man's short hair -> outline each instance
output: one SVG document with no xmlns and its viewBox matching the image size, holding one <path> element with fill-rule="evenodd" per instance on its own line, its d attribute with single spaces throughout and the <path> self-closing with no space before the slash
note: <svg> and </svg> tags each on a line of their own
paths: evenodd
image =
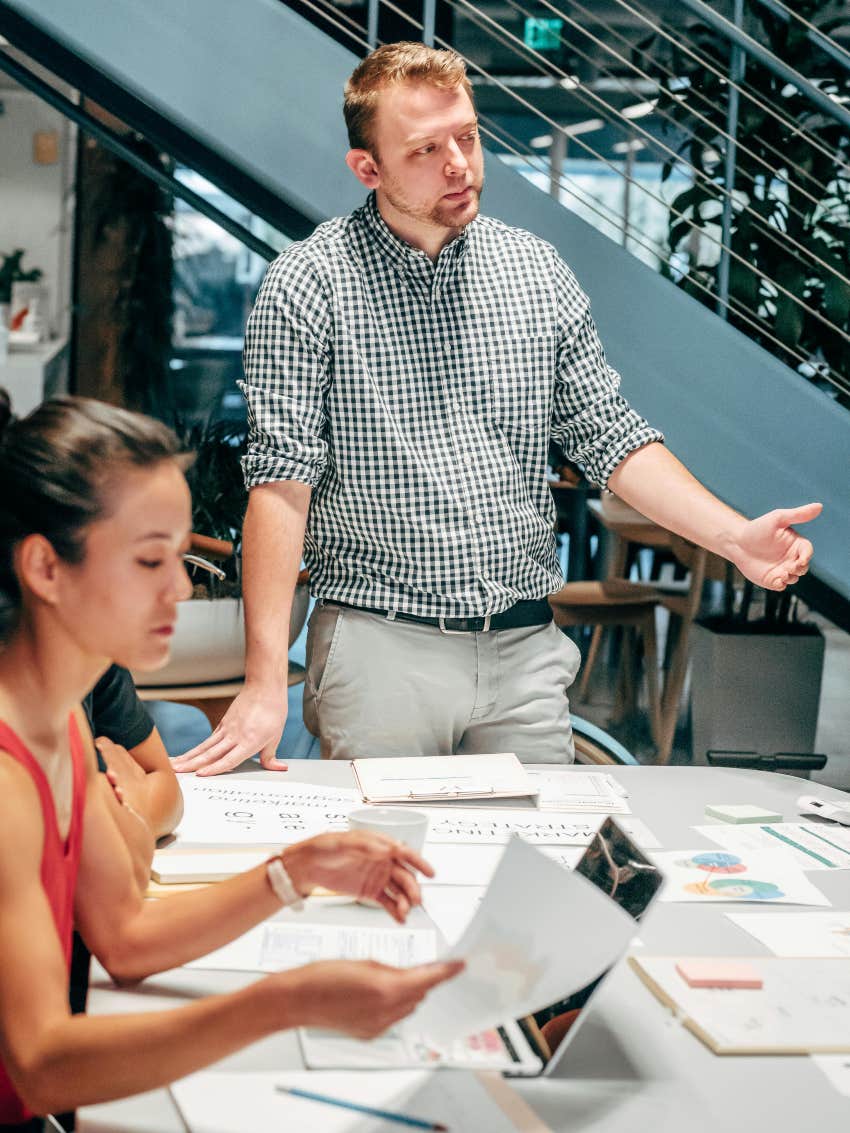
<svg viewBox="0 0 850 1133">
<path fill-rule="evenodd" d="M 375 156 L 371 130 L 376 112 L 378 96 L 381 90 L 393 84 L 404 82 L 423 82 L 445 90 L 461 86 L 473 101 L 472 87 L 467 76 L 465 61 L 455 51 L 432 48 L 421 43 L 403 41 L 381 46 L 360 62 L 346 84 L 344 92 L 344 115 L 351 148 L 368 150 Z"/>
</svg>

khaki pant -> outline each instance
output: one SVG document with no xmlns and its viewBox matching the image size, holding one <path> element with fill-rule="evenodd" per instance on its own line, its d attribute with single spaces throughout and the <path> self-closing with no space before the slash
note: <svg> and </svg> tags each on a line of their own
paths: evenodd
<svg viewBox="0 0 850 1133">
<path fill-rule="evenodd" d="M 322 758 L 345 758 L 514 752 L 524 762 L 568 763 L 574 759 L 567 693 L 581 663 L 578 648 L 552 624 L 482 633 L 444 634 L 439 628 L 401 621 L 338 606 L 316 604 L 308 627 L 304 717 L 307 728 L 320 739 Z"/>
</svg>

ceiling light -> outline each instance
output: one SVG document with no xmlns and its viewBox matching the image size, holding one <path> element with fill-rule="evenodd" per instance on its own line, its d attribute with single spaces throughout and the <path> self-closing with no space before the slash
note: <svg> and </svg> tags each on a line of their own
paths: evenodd
<svg viewBox="0 0 850 1133">
<path fill-rule="evenodd" d="M 640 118 L 652 113 L 656 107 L 657 99 L 634 104 L 625 108 L 621 112 L 622 116 L 630 120 Z"/>
<path fill-rule="evenodd" d="M 631 152 L 636 152 L 645 148 L 645 142 L 639 139 L 634 139 L 617 143 L 612 146 L 612 152 L 619 154 L 625 154 Z"/>
<path fill-rule="evenodd" d="M 570 137 L 574 137 L 601 129 L 605 126 L 605 122 L 600 118 L 594 118 L 576 123 L 566 124 L 561 127 L 563 133 Z"/>
</svg>

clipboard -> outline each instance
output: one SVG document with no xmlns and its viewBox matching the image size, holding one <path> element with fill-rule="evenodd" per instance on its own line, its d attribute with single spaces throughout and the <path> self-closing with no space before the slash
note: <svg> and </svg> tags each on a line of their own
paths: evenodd
<svg viewBox="0 0 850 1133">
<path fill-rule="evenodd" d="M 764 985 L 759 989 L 691 988 L 676 971 L 676 964 L 685 959 L 680 956 L 631 956 L 628 963 L 657 999 L 681 1020 L 681 1024 L 717 1055 L 784 1055 L 841 1054 L 850 1052 L 850 966 L 845 958 L 734 957 L 758 970 Z"/>
<path fill-rule="evenodd" d="M 486 755 L 372 758 L 354 759 L 352 766 L 363 800 L 369 803 L 416 803 L 458 800 L 531 797 L 537 795 L 537 789 L 523 766 L 512 752 Z"/>
</svg>

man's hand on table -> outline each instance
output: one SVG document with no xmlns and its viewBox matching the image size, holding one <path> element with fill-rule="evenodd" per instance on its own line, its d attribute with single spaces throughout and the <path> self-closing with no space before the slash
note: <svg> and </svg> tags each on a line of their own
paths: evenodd
<svg viewBox="0 0 850 1133">
<path fill-rule="evenodd" d="M 288 764 L 276 758 L 276 753 L 287 717 L 287 690 L 270 692 L 245 685 L 209 738 L 190 750 L 172 760 L 172 769 L 178 773 L 195 772 L 201 776 L 211 776 L 230 771 L 258 753 L 264 770 L 288 771 Z"/>
<path fill-rule="evenodd" d="M 808 522 L 816 518 L 822 510 L 821 503 L 811 503 L 797 508 L 776 510 L 744 523 L 735 535 L 727 556 L 750 581 L 769 590 L 780 591 L 791 585 L 807 572 L 813 551 L 811 542 L 797 533 L 791 524 Z"/>
<path fill-rule="evenodd" d="M 402 969 L 389 967 L 373 961 L 325 961 L 310 964 L 292 971 L 282 972 L 270 978 L 283 984 L 287 1003 L 300 1025 L 335 1030 L 360 1039 L 373 1039 L 411 1013 L 431 989 L 462 972 L 464 965 L 462 961 L 443 961 Z"/>
<path fill-rule="evenodd" d="M 306 896 L 316 886 L 380 903 L 400 923 L 404 923 L 411 908 L 422 903 L 420 888 L 413 870 L 418 870 L 429 877 L 434 877 L 434 870 L 421 856 L 409 847 L 380 834 L 367 831 L 322 834 L 285 848 L 281 855 L 285 867 L 297 889 Z"/>
</svg>

